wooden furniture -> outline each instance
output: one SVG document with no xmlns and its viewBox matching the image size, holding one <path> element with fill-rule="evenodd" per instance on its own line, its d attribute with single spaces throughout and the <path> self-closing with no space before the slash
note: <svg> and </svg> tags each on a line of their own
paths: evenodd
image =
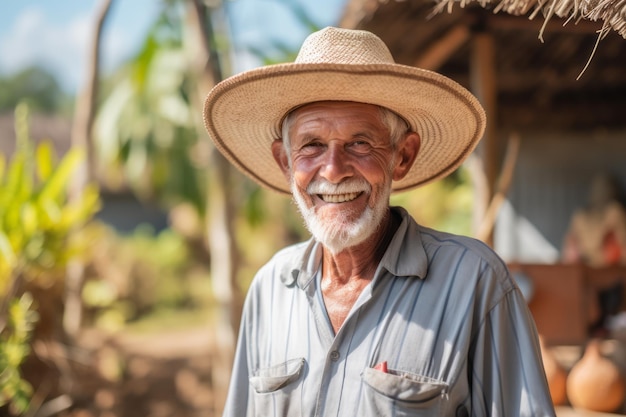
<svg viewBox="0 0 626 417">
<path fill-rule="evenodd" d="M 602 310 L 599 300 L 600 292 L 614 288 L 617 284 L 622 283 L 623 287 L 618 310 L 626 311 L 626 267 L 591 268 L 580 264 L 509 264 L 509 268 L 515 277 L 527 277 L 532 284 L 532 293 L 528 303 L 536 323 L 538 331 L 548 345 L 582 345 L 588 340 L 590 328 L 599 320 Z"/>
</svg>

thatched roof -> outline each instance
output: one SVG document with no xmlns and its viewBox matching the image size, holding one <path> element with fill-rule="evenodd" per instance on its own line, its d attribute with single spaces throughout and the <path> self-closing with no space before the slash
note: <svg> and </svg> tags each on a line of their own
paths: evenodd
<svg viewBox="0 0 626 417">
<path fill-rule="evenodd" d="M 531 20 L 523 16 L 513 16 L 507 13 L 496 13 L 481 6 L 476 1 L 466 0 L 465 8 L 457 4 L 449 11 L 436 12 L 437 4 L 431 0 L 380 1 L 376 0 L 349 0 L 340 23 L 343 27 L 367 29 L 377 34 L 386 42 L 397 62 L 438 71 L 452 78 L 474 91 L 471 66 L 481 61 L 476 56 L 477 35 L 486 35 L 491 39 L 493 62 L 493 82 L 497 100 L 497 125 L 504 129 L 553 129 L 578 131 L 606 128 L 626 129 L 626 41 L 614 31 L 607 32 L 594 51 L 603 23 L 590 20 L 568 21 L 555 15 L 546 22 L 538 17 Z M 543 42 L 538 38 L 543 29 Z M 592 56 L 589 66 L 585 69 L 587 63 Z"/>
<path fill-rule="evenodd" d="M 606 35 L 611 29 L 626 39 L 626 0 L 549 0 L 545 1 L 537 0 L 462 0 L 458 2 L 454 0 L 435 0 L 439 3 L 438 10 L 447 8 L 449 11 L 457 3 L 464 7 L 469 4 L 476 3 L 495 12 L 502 12 L 518 16 L 528 15 L 531 19 L 538 15 L 543 16 L 546 22 L 554 16 L 573 22 L 584 20 L 603 23 L 600 32 L 601 36 Z"/>
</svg>

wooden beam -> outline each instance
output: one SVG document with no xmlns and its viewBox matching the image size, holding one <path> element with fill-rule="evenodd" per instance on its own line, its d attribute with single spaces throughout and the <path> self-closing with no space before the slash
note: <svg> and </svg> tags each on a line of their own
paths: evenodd
<svg viewBox="0 0 626 417">
<path fill-rule="evenodd" d="M 415 60 L 414 65 L 415 67 L 431 70 L 436 70 L 448 60 L 452 54 L 460 48 L 470 38 L 470 32 L 468 28 L 465 24 L 458 24 L 449 30 L 443 37 L 433 44 L 422 54 Z"/>
</svg>

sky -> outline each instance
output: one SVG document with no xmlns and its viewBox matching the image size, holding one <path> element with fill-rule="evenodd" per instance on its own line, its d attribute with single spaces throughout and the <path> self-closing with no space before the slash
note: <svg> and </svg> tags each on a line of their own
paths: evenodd
<svg viewBox="0 0 626 417">
<path fill-rule="evenodd" d="M 31 65 L 41 65 L 54 74 L 65 91 L 73 93 L 83 81 L 86 53 L 97 7 L 100 2 L 96 0 L 0 0 L 0 75 L 9 75 Z M 226 0 L 228 25 L 233 33 L 236 49 L 242 51 L 246 45 L 264 46 L 273 40 L 280 40 L 297 48 L 306 35 L 283 3 L 299 1 L 313 20 L 321 26 L 333 25 L 337 23 L 345 0 Z M 101 62 L 105 74 L 133 56 L 139 48 L 150 26 L 158 16 L 161 6 L 160 0 L 113 0 L 112 7 L 104 28 Z M 243 57 L 234 70 L 239 71 L 257 64 Z"/>
</svg>

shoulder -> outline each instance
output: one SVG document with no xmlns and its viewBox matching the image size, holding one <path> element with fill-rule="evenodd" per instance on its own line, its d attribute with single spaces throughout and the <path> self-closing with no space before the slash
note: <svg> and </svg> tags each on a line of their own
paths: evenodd
<svg viewBox="0 0 626 417">
<path fill-rule="evenodd" d="M 306 241 L 297 243 L 283 248 L 276 252 L 272 257 L 269 262 L 278 263 L 291 262 L 294 260 L 301 261 L 304 255 L 311 243 L 311 240 Z"/>
<path fill-rule="evenodd" d="M 475 238 L 438 231 L 420 226 L 419 230 L 421 235 L 422 243 L 426 251 L 428 259 L 428 274 L 432 277 L 446 277 L 462 288 L 474 288 L 473 296 L 483 300 L 487 309 L 491 308 L 517 287 L 515 282 L 505 262 L 499 257 L 495 251 L 483 242 Z"/>
<path fill-rule="evenodd" d="M 479 262 L 483 263 L 488 267 L 502 272 L 506 272 L 507 268 L 505 263 L 494 250 L 483 242 L 475 238 L 440 231 L 422 226 L 418 226 L 419 232 L 421 236 L 422 242 L 430 257 L 434 258 L 437 253 L 443 253 L 449 256 L 456 256 L 463 257 L 466 262 Z"/>
<path fill-rule="evenodd" d="M 306 256 L 308 250 L 311 245 L 311 240 L 302 242 L 288 246 L 276 252 L 272 257 L 261 269 L 262 270 L 269 268 L 280 273 L 287 272 L 291 272 L 292 269 L 300 268 Z"/>
<path fill-rule="evenodd" d="M 280 250 L 273 255 L 266 263 L 259 268 L 249 285 L 246 292 L 244 311 L 254 316 L 265 308 L 272 306 L 282 300 L 286 300 L 296 287 L 292 285 L 294 273 L 302 262 L 307 246 L 306 242 L 293 245 Z M 250 322 L 257 320 L 250 317 Z"/>
</svg>

